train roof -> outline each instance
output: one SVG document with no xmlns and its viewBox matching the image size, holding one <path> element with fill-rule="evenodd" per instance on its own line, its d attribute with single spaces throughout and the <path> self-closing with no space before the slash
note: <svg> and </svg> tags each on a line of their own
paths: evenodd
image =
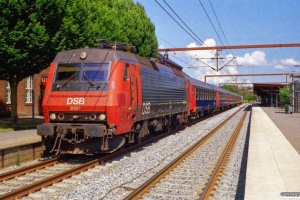
<svg viewBox="0 0 300 200">
<path fill-rule="evenodd" d="M 191 84 L 204 88 L 212 90 L 217 90 L 218 87 L 215 86 L 211 84 L 203 82 L 203 81 L 198 80 L 191 77 L 185 73 L 183 72 L 185 76 L 185 78 L 189 80 L 191 83 Z"/>
<path fill-rule="evenodd" d="M 186 78 L 186 79 L 190 80 L 191 84 L 204 88 L 209 89 L 216 91 L 221 91 L 219 92 L 235 95 L 240 96 L 240 95 L 229 91 L 222 88 L 216 86 L 212 84 L 206 83 L 202 81 L 195 79 L 191 77 L 185 73 L 184 74 Z"/>
<path fill-rule="evenodd" d="M 150 59 L 128 52 L 121 51 L 109 49 L 91 48 L 82 48 L 80 49 L 74 49 L 61 52 L 56 55 L 54 62 L 65 63 L 78 62 L 107 62 L 116 60 L 120 60 L 127 61 L 134 64 L 138 64 L 147 68 L 159 71 L 158 66 L 163 65 L 172 69 L 174 73 L 178 76 L 185 77 L 182 71 L 182 67 L 177 64 L 169 59 L 163 64 L 158 62 L 161 60 L 154 59 Z M 87 55 L 85 59 L 79 57 L 83 54 Z"/>
<path fill-rule="evenodd" d="M 117 60 L 122 60 L 141 65 L 150 69 L 159 71 L 158 66 L 164 66 L 172 69 L 177 76 L 184 77 L 189 80 L 191 83 L 200 87 L 212 90 L 217 90 L 221 92 L 237 95 L 237 94 L 231 92 L 213 85 L 193 78 L 189 76 L 184 72 L 182 71 L 182 67 L 173 61 L 169 59 L 164 60 L 164 64 L 160 63 L 161 60 L 150 59 L 128 52 L 121 51 L 109 49 L 91 48 L 82 48 L 80 49 L 74 49 L 60 52 L 55 56 L 54 62 L 63 63 L 72 63 L 87 62 L 85 63 L 94 62 L 107 62 Z M 81 56 L 83 54 L 87 55 L 85 59 L 82 59 Z M 163 57 L 160 53 L 160 59 L 163 59 Z"/>
</svg>

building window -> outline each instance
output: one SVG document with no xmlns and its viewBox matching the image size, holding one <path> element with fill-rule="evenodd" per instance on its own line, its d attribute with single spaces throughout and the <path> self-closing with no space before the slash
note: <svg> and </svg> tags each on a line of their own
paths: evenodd
<svg viewBox="0 0 300 200">
<path fill-rule="evenodd" d="M 32 103 L 32 96 L 33 82 L 33 78 L 34 77 L 30 76 L 26 78 L 25 87 L 25 103 Z"/>
<path fill-rule="evenodd" d="M 6 104 L 11 104 L 11 92 L 10 85 L 8 81 L 6 81 L 6 93 L 5 91 L 6 99 Z"/>
</svg>

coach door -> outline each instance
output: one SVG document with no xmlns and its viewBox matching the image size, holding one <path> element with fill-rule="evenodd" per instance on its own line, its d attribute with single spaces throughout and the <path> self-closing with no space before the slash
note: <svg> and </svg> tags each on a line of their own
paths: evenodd
<svg viewBox="0 0 300 200">
<path fill-rule="evenodd" d="M 129 68 L 129 72 L 130 86 L 130 93 L 131 105 L 129 113 L 130 113 L 130 116 L 134 121 L 137 120 L 138 116 L 138 81 L 137 71 L 138 69 L 136 65 L 132 65 L 132 63 Z"/>
</svg>

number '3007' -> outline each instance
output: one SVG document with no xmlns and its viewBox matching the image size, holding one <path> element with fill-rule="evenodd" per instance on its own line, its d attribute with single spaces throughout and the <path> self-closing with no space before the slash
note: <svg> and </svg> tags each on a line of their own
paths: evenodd
<svg viewBox="0 0 300 200">
<path fill-rule="evenodd" d="M 80 110 L 80 106 L 70 106 L 70 110 L 75 111 Z"/>
</svg>

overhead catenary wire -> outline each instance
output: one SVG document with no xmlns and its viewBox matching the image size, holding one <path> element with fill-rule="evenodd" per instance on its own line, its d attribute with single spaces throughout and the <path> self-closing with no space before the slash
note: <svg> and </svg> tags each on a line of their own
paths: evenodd
<svg viewBox="0 0 300 200">
<path fill-rule="evenodd" d="M 199 38 L 191 29 L 180 17 L 172 8 L 165 0 L 163 0 L 165 3 L 169 8 L 177 17 L 188 29 L 189 31 L 203 43 L 203 45 L 207 46 L 204 41 Z M 159 6 L 166 12 L 167 12 L 168 15 L 183 29 L 194 39 L 199 43 L 201 42 L 198 41 L 192 36 L 191 35 L 171 14 L 160 4 L 156 1 Z M 228 70 L 225 67 L 224 70 L 227 74 L 230 74 Z M 224 45 L 219 35 L 218 36 L 221 41 L 223 45 L 224 47 Z M 212 53 L 215 57 L 215 52 L 209 52 Z M 207 15 L 210 21 L 211 21 L 208 15 Z M 216 31 L 215 27 L 213 26 L 215 30 Z M 224 64 L 222 60 L 223 66 Z M 218 56 L 217 54 L 216 56 Z M 205 11 L 206 13 L 206 10 Z"/>
<path fill-rule="evenodd" d="M 155 0 L 158 5 L 175 21 L 182 29 L 196 41 L 199 43 L 201 43 L 198 41 L 200 41 L 204 44 L 202 45 L 208 46 L 204 43 L 205 42 L 201 40 L 191 29 L 180 17 L 172 8 L 165 0 L 163 0 L 165 3 L 169 8 L 177 17 L 188 29 L 190 32 L 192 32 L 190 33 L 175 19 L 161 4 L 156 0 Z M 229 74 L 231 73 L 227 70 L 229 69 L 223 68 L 226 73 Z M 224 45 L 219 35 L 218 36 L 221 41 L 223 45 L 224 47 Z M 211 51 L 210 54 L 211 52 L 215 57 L 215 52 L 213 50 L 213 54 Z M 192 33 L 194 35 L 193 37 L 191 34 Z M 216 31 L 215 27 L 213 26 L 215 30 Z M 217 54 L 216 56 L 218 56 Z M 205 11 L 206 13 L 206 10 Z M 220 64 L 220 61 L 219 62 Z M 224 66 L 224 63 L 223 64 Z"/>
<path fill-rule="evenodd" d="M 228 46 L 229 46 L 229 43 L 226 36 L 225 35 L 225 34 L 219 20 L 217 16 L 213 6 L 210 0 L 209 1 L 210 5 L 212 9 L 217 21 L 223 35 Z M 231 54 L 234 56 L 233 51 L 230 49 Z M 227 54 L 229 54 L 227 50 L 226 49 Z M 235 60 L 237 64 L 238 66 L 238 62 Z"/>
<path fill-rule="evenodd" d="M 175 19 L 163 6 L 155 0 L 158 5 L 175 21 L 183 30 L 191 36 L 194 40 L 200 44 L 202 44 L 196 39 Z M 181 21 L 198 39 L 204 44 L 202 45 L 208 46 L 194 33 L 188 26 L 178 15 L 165 0 L 164 1 L 167 5 L 172 11 Z M 215 52 L 213 51 L 208 51 L 211 53 L 215 56 Z M 228 69 L 224 69 L 227 74 L 230 73 L 226 70 Z"/>
<path fill-rule="evenodd" d="M 185 52 L 184 52 L 187 56 L 193 59 L 195 59 L 195 62 L 191 64 L 188 63 L 181 59 L 176 56 L 170 54 L 170 55 L 184 63 L 191 66 L 196 62 L 198 61 L 194 58 L 190 56 Z M 164 39 L 162 37 L 158 36 L 157 37 L 159 38 L 170 45 L 171 46 L 175 48 L 177 48 L 175 46 Z"/>
<path fill-rule="evenodd" d="M 204 46 L 207 46 L 204 41 L 199 38 L 191 29 L 180 17 L 172 8 L 165 0 L 163 0 L 165 3 L 172 11 L 183 24 L 188 28 L 191 33 L 201 41 Z M 212 51 L 213 53 L 211 54 L 215 54 L 216 53 Z M 198 43 L 200 44 L 199 40 Z"/>
<path fill-rule="evenodd" d="M 210 18 L 208 14 L 201 1 L 199 0 L 199 2 L 203 9 L 206 15 L 215 31 L 219 39 L 223 46 L 225 46 L 223 43 L 223 42 L 217 31 Z M 229 74 L 230 74 L 228 70 L 225 68 L 223 68 L 226 73 Z M 224 64 L 224 62 L 222 61 L 223 66 Z M 218 56 L 217 54 L 216 56 Z"/>
<path fill-rule="evenodd" d="M 200 40 L 199 38 L 200 42 L 193 36 L 179 23 L 166 9 L 156 0 L 155 0 L 158 5 L 174 20 L 185 32 L 197 42 L 201 45 L 201 41 L 205 46 L 207 46 L 201 39 Z M 213 52 L 213 53 L 210 51 L 212 54 L 216 54 Z M 176 11 L 174 11 L 171 9 L 174 13 Z M 176 15 L 178 16 L 177 13 Z M 182 21 L 181 18 L 180 20 Z M 195 35 L 194 32 L 193 34 Z"/>
</svg>

